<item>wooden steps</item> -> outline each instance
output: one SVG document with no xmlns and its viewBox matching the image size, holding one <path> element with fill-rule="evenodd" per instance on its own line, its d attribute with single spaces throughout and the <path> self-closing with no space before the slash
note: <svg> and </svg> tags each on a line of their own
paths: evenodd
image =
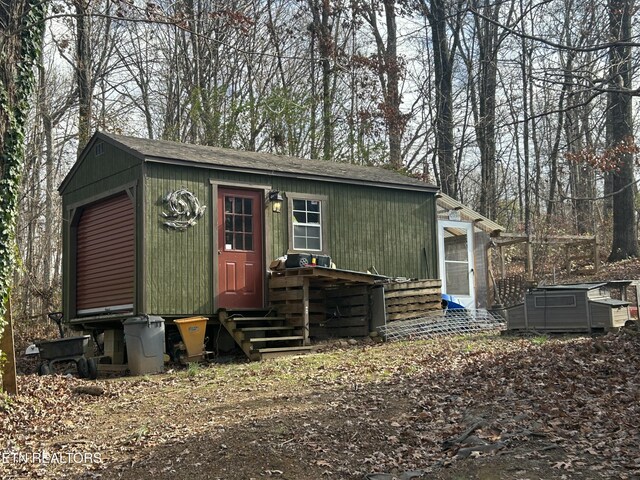
<svg viewBox="0 0 640 480">
<path fill-rule="evenodd" d="M 248 342 L 252 343 L 265 342 L 263 343 L 272 342 L 288 341 L 297 340 L 302 340 L 305 338 L 302 336 L 284 336 L 280 337 L 274 337 L 254 338 L 250 338 Z"/>
<path fill-rule="evenodd" d="M 252 317 L 236 316 L 232 315 L 227 318 L 227 321 L 232 322 L 242 323 L 257 322 L 263 322 L 263 323 L 267 322 L 271 323 L 280 321 L 284 321 L 287 319 L 284 317 Z"/>
<path fill-rule="evenodd" d="M 263 348 L 258 350 L 262 359 L 275 358 L 283 356 L 300 355 L 312 352 L 314 347 L 312 346 L 300 346 L 296 347 L 291 347 L 269 348 Z"/>
<path fill-rule="evenodd" d="M 297 355 L 309 353 L 313 350 L 303 334 L 301 326 L 291 324 L 285 317 L 271 316 L 242 316 L 224 311 L 220 311 L 218 315 L 220 322 L 231 335 L 249 359 L 255 361 L 289 355 Z"/>
<path fill-rule="evenodd" d="M 256 327 L 246 327 L 240 328 L 238 329 L 242 332 L 248 332 L 269 331 L 286 331 L 296 327 L 284 326 L 258 326 Z"/>
</svg>

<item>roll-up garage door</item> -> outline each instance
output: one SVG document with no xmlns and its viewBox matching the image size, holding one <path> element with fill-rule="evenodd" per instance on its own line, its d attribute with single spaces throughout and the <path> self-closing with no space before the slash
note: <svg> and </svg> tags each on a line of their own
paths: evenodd
<svg viewBox="0 0 640 480">
<path fill-rule="evenodd" d="M 126 192 L 86 207 L 81 214 L 77 227 L 76 286 L 76 309 L 78 315 L 96 315 L 115 312 L 132 311 L 134 295 L 135 251 L 134 235 L 135 229 L 133 204 Z"/>
</svg>

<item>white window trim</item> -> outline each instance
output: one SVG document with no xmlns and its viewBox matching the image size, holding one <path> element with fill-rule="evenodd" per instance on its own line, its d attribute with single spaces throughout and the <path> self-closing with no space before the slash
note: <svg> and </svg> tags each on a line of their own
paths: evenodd
<svg viewBox="0 0 640 480">
<path fill-rule="evenodd" d="M 286 192 L 287 204 L 288 243 L 288 253 L 299 253 L 310 252 L 328 255 L 329 248 L 327 242 L 327 225 L 328 197 L 323 195 L 307 194 L 291 192 Z M 293 215 L 293 199 L 298 200 L 311 200 L 320 202 L 320 236 L 321 250 L 303 250 L 294 248 Z M 307 224 L 315 227 L 318 224 Z M 306 224 L 297 224 L 300 225 L 308 225 Z"/>
</svg>

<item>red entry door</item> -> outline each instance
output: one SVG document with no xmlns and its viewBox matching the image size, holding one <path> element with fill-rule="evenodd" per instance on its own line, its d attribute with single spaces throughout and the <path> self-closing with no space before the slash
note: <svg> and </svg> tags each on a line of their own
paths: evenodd
<svg viewBox="0 0 640 480">
<path fill-rule="evenodd" d="M 218 188 L 218 308 L 263 308 L 263 290 L 264 264 L 262 248 L 262 225 L 263 197 L 262 192 L 236 189 Z"/>
</svg>

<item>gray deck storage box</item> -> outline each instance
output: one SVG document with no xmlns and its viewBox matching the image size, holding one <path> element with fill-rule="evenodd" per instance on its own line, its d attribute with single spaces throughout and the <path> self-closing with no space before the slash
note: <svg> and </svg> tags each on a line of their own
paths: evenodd
<svg viewBox="0 0 640 480">
<path fill-rule="evenodd" d="M 629 319 L 629 302 L 610 298 L 606 283 L 589 284 L 556 285 L 539 287 L 529 290 L 526 294 L 524 304 L 514 306 L 508 310 L 507 328 L 511 330 L 533 330 L 543 332 L 590 332 L 594 330 L 608 330 L 622 327 Z"/>
</svg>

